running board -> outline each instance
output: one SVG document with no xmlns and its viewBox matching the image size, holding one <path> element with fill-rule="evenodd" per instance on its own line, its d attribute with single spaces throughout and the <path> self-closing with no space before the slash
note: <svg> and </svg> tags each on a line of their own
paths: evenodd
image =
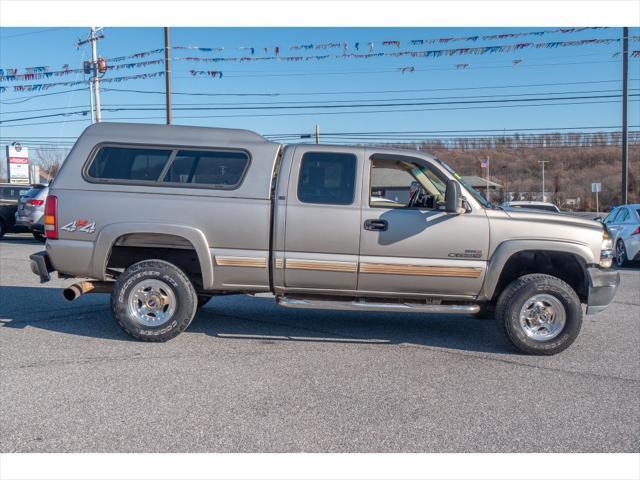
<svg viewBox="0 0 640 480">
<path fill-rule="evenodd" d="M 375 302 L 359 300 L 333 300 L 283 297 L 278 297 L 276 301 L 278 305 L 291 308 L 312 309 L 346 310 L 367 311 L 380 311 L 430 313 L 439 313 L 470 314 L 477 313 L 480 309 L 480 305 L 449 305 L 435 304 L 415 303 Z"/>
</svg>

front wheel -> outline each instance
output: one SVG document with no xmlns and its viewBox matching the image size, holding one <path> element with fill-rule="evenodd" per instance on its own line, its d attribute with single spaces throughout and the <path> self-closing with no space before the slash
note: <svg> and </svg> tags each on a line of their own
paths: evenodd
<svg viewBox="0 0 640 480">
<path fill-rule="evenodd" d="M 508 339 L 523 353 L 541 355 L 552 355 L 563 351 L 573 343 L 581 328 L 582 322 L 582 307 L 576 292 L 566 283 L 558 278 L 543 274 L 529 274 L 518 278 L 508 285 L 499 297 L 496 308 L 496 317 Z"/>
<path fill-rule="evenodd" d="M 617 244 L 616 242 L 615 255 L 616 265 L 620 268 L 626 266 L 628 263 L 628 259 L 627 255 L 626 248 L 622 240 L 618 240 Z"/>
<path fill-rule="evenodd" d="M 198 301 L 196 293 L 192 283 L 182 270 L 170 263 L 162 260 L 144 260 L 129 267 L 117 280 L 111 293 L 111 308 L 113 316 L 121 327 L 129 334 L 139 340 L 149 342 L 162 342 L 172 339 L 188 327 L 195 315 Z"/>
</svg>

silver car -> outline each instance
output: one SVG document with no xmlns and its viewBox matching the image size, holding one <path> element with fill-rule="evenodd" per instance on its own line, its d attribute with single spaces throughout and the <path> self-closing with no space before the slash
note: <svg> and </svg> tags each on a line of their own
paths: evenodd
<svg viewBox="0 0 640 480">
<path fill-rule="evenodd" d="M 603 221 L 615 245 L 615 260 L 618 267 L 624 266 L 631 262 L 636 262 L 640 261 L 640 204 L 630 204 L 616 207 L 605 217 Z"/>
<path fill-rule="evenodd" d="M 43 217 L 44 218 L 45 201 L 48 194 L 49 189 L 47 185 L 38 184 L 33 186 L 24 195 L 20 197 L 15 215 L 15 225 L 28 228 L 32 233 L 35 239 L 41 242 L 45 242 Z"/>
<path fill-rule="evenodd" d="M 537 201 L 513 201 L 509 202 L 505 202 L 501 205 L 504 207 L 526 209 L 530 209 L 550 212 L 557 213 L 561 213 L 560 209 L 553 203 Z"/>
</svg>

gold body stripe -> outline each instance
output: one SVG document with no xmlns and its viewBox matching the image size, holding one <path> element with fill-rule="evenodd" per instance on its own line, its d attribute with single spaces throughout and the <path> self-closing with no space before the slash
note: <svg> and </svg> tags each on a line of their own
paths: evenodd
<svg viewBox="0 0 640 480">
<path fill-rule="evenodd" d="M 357 262 L 332 261 L 314 260 L 290 259 L 286 259 L 285 264 L 287 269 L 306 270 L 328 271 L 341 272 L 349 272 L 353 273 L 357 272 Z"/>
<path fill-rule="evenodd" d="M 464 267 L 432 266 L 405 264 L 396 264 L 363 262 L 359 266 L 360 273 L 429 276 L 477 278 L 482 274 L 482 269 L 477 267 Z M 325 271 L 353 273 L 358 272 L 358 264 L 354 262 L 294 259 L 280 259 L 275 259 L 275 268 L 281 269 L 286 265 L 287 269 Z M 256 257 L 214 256 L 217 266 L 236 267 L 267 268 L 267 259 Z"/>
<path fill-rule="evenodd" d="M 482 272 L 482 268 L 471 267 L 426 266 L 421 265 L 399 264 L 372 263 L 365 262 L 360 264 L 360 273 L 386 274 L 403 275 L 430 276 L 457 277 L 474 278 L 478 278 Z"/>
<path fill-rule="evenodd" d="M 267 261 L 265 258 L 253 257 L 220 256 L 219 256 L 215 257 L 216 264 L 220 266 L 237 267 L 244 267 L 263 268 L 267 268 Z"/>
</svg>

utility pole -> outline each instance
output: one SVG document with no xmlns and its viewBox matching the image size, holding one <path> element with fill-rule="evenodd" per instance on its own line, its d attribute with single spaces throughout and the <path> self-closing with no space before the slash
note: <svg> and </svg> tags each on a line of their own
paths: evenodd
<svg viewBox="0 0 640 480">
<path fill-rule="evenodd" d="M 548 160 L 542 160 L 537 163 L 540 163 L 542 167 L 542 200 L 544 203 L 545 199 L 545 164 L 549 162 Z"/>
<path fill-rule="evenodd" d="M 316 124 L 315 127 L 315 143 L 318 144 L 320 143 L 320 128 L 318 124 Z"/>
<path fill-rule="evenodd" d="M 89 85 L 90 100 L 91 118 L 91 123 L 94 124 L 95 122 L 94 101 L 93 84 L 90 80 Z"/>
<path fill-rule="evenodd" d="M 486 162 L 486 174 L 487 172 L 486 179 L 486 195 L 485 195 L 487 202 L 490 202 L 490 184 L 489 186 L 490 178 L 490 157 L 487 157 Z"/>
<path fill-rule="evenodd" d="M 92 50 L 92 77 L 94 97 L 95 111 L 95 120 L 98 124 L 101 120 L 101 114 L 100 91 L 98 71 L 97 42 L 98 38 L 96 34 L 97 32 L 96 27 L 91 27 L 91 35 L 90 39 Z"/>
<path fill-rule="evenodd" d="M 99 67 L 99 60 L 97 54 L 97 41 L 105 36 L 97 33 L 99 29 L 91 26 L 90 35 L 87 39 L 77 41 L 76 46 L 79 48 L 87 43 L 91 43 L 92 53 L 92 62 L 84 61 L 84 70 L 85 74 L 91 73 L 91 77 L 89 80 L 91 113 L 92 123 L 101 122 L 101 117 L 100 90 L 99 83 L 99 73 L 104 73 L 106 67 L 103 59 L 100 59 L 101 65 Z"/>
<path fill-rule="evenodd" d="M 628 116 L 627 112 L 628 104 L 628 27 L 623 27 L 623 68 L 622 103 L 622 161 L 621 204 L 628 204 Z"/>
<path fill-rule="evenodd" d="M 166 112 L 166 121 L 167 125 L 171 125 L 172 121 L 171 100 L 171 85 L 170 52 L 170 38 L 169 27 L 164 27 L 164 36 L 165 64 L 165 90 Z"/>
</svg>

